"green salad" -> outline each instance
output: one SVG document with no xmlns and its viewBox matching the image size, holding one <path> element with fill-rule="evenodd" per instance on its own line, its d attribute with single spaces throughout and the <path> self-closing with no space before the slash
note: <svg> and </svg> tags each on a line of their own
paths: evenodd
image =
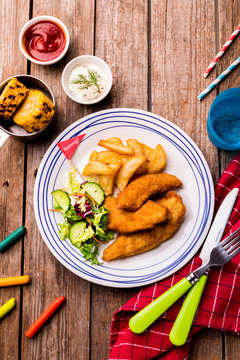
<svg viewBox="0 0 240 360">
<path fill-rule="evenodd" d="M 69 184 L 70 192 L 59 189 L 55 190 L 51 193 L 53 197 L 53 203 L 54 211 L 62 212 L 64 219 L 62 223 L 58 223 L 59 229 L 59 236 L 61 240 L 70 239 L 71 243 L 78 248 L 79 248 L 85 259 L 92 262 L 90 264 L 101 264 L 98 260 L 98 244 L 112 240 L 114 237 L 113 232 L 107 229 L 108 215 L 108 211 L 103 204 L 105 197 L 104 191 L 97 183 L 88 181 L 80 184 L 76 177 L 75 171 L 71 170 L 69 174 Z"/>
</svg>

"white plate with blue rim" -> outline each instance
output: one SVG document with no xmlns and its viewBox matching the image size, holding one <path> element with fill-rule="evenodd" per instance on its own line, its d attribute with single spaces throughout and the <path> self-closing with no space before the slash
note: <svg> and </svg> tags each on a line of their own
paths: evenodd
<svg viewBox="0 0 240 360">
<path fill-rule="evenodd" d="M 188 262 L 197 251 L 203 242 L 210 226 L 214 207 L 214 188 L 210 171 L 203 155 L 192 139 L 178 127 L 169 121 L 152 113 L 136 109 L 110 109 L 88 115 L 72 124 L 61 133 L 48 149 L 40 165 L 35 183 L 34 196 L 34 205 L 36 221 L 43 239 L 54 256 L 68 269 L 79 276 L 91 282 L 106 286 L 126 288 L 146 285 L 165 278 L 174 273 Z M 68 161 L 58 147 L 57 143 L 77 136 L 84 133 L 86 135 L 72 157 L 73 162 L 81 171 L 88 161 L 90 153 L 94 150 L 105 150 L 97 145 L 100 139 L 105 139 L 116 136 L 124 140 L 134 138 L 154 148 L 159 142 L 165 150 L 167 157 L 167 164 L 165 172 L 175 175 L 183 182 L 183 188 L 177 191 L 182 197 L 187 210 L 180 228 L 171 238 L 150 251 L 130 257 L 109 262 L 105 262 L 101 265 L 93 265 L 84 259 L 78 248 L 74 247 L 69 240 L 61 241 L 58 235 L 58 223 L 63 221 L 62 215 L 48 210 L 53 208 L 51 192 L 56 189 L 66 187 L 67 183 L 67 175 L 71 166 Z M 99 245 L 99 258 L 101 258 L 104 248 L 110 244 Z"/>
</svg>

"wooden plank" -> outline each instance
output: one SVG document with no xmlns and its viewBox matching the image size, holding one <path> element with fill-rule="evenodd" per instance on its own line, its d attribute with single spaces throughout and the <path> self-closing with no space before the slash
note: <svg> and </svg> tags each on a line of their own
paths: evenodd
<svg viewBox="0 0 240 360">
<path fill-rule="evenodd" d="M 23 318 L 22 359 L 27 359 L 31 353 L 31 359 L 77 359 L 84 360 L 89 358 L 90 287 L 88 282 L 79 278 L 63 267 L 52 255 L 44 243 L 39 233 L 33 217 L 33 190 L 36 171 L 43 156 L 53 139 L 65 128 L 76 120 L 87 114 L 91 109 L 78 105 L 66 97 L 61 85 L 61 74 L 66 63 L 76 56 L 93 52 L 94 36 L 94 1 L 72 1 L 68 3 L 64 1 L 56 1 L 35 0 L 33 4 L 33 17 L 44 14 L 52 15 L 62 20 L 69 29 L 71 42 L 69 50 L 65 58 L 60 62 L 50 67 L 31 65 L 31 73 L 47 82 L 55 95 L 57 108 L 57 120 L 52 131 L 35 143 L 28 145 L 28 153 L 27 170 L 28 178 L 26 204 L 26 220 L 29 230 L 24 250 L 25 259 L 24 264 L 25 271 L 32 273 L 32 282 L 30 288 L 24 289 L 23 298 L 24 314 Z M 34 340 L 27 339 L 24 332 L 51 302 L 60 295 L 66 296 L 67 302 L 59 312 L 37 336 Z"/>
<path fill-rule="evenodd" d="M 216 330 L 210 330 L 202 329 L 201 331 L 196 334 L 192 342 L 191 346 L 190 355 L 190 359 L 203 360 L 205 359 L 218 360 L 223 358 L 222 347 L 222 340 L 221 342 L 222 337 L 221 332 L 220 332 Z"/>
<path fill-rule="evenodd" d="M 235 335 L 237 334 L 232 334 L 226 333 L 225 339 L 225 352 L 226 354 L 225 359 L 228 360 L 239 360 L 240 356 L 240 341 L 239 336 Z"/>
<path fill-rule="evenodd" d="M 211 80 L 206 81 L 202 75 L 212 56 L 212 49 L 215 49 L 215 31 L 214 22 L 208 19 L 214 19 L 214 3 L 207 0 L 190 1 L 184 0 L 177 1 L 169 0 L 161 1 L 151 0 L 151 63 L 152 111 L 168 119 L 185 131 L 198 144 L 208 163 L 215 183 L 217 181 L 218 173 L 217 150 L 213 147 L 208 138 L 206 128 L 206 121 L 210 105 L 216 95 L 216 89 L 201 102 L 197 100 L 197 96 L 207 85 Z M 215 358 L 216 353 L 221 355 L 221 348 L 222 344 L 220 332 L 215 332 L 213 337 L 211 331 L 205 330 L 200 335 L 194 338 L 191 347 L 191 359 Z"/>
<path fill-rule="evenodd" d="M 147 18 L 148 13 L 147 1 L 134 1 L 128 0 L 124 1 L 116 0 L 109 1 L 101 0 L 97 0 L 96 5 L 95 54 L 105 60 L 109 65 L 113 74 L 113 87 L 110 95 L 105 102 L 98 105 L 95 109 L 114 107 L 132 107 L 146 109 L 148 100 L 147 89 Z M 91 360 L 99 359 L 99 354 L 101 354 L 101 359 L 107 359 L 109 350 L 109 338 L 111 322 L 113 313 L 131 297 L 139 289 L 115 289 L 92 285 L 92 317 L 91 336 L 92 340 L 91 351 Z"/>
<path fill-rule="evenodd" d="M 225 42 L 239 23 L 239 19 L 240 5 L 239 1 L 231 1 L 225 2 L 222 0 L 218 0 L 219 22 L 219 47 L 221 47 Z M 226 333 L 225 338 L 225 355 L 227 360 L 236 360 L 240 358 L 240 341 L 239 336 L 233 335 Z M 238 36 L 224 55 L 219 62 L 219 67 L 218 72 L 220 73 L 226 69 L 239 55 L 240 37 Z M 228 76 L 225 80 L 220 83 L 219 89 L 219 93 L 229 88 L 235 87 L 239 87 L 240 73 L 240 68 L 238 68 L 230 74 Z M 221 174 L 229 164 L 238 151 L 226 151 L 222 150 L 224 151 L 220 151 L 221 167 Z"/>
<path fill-rule="evenodd" d="M 0 184 L 1 188 L 0 193 L 0 240 L 3 239 L 23 224 L 23 192 L 24 170 L 24 143 L 9 137 L 0 149 Z M 10 76 L 26 72 L 26 66 L 27 62 L 21 53 L 18 44 L 18 36 L 22 26 L 28 19 L 29 0 L 24 0 L 18 1 L 18 5 L 24 8 L 26 12 L 19 12 L 15 0 L 1 1 L 0 6 L 1 17 L 0 21 L 1 41 L 0 45 L 1 59 L 0 76 L 1 82 Z M 16 298 L 16 307 L 13 311 L 0 321 L 0 350 L 2 359 L 14 360 L 18 358 L 19 318 L 21 309 L 20 296 L 20 287 L 14 287 L 2 288 L 0 291 L 0 306 L 12 297 Z M 21 275 L 22 240 L 19 240 L 15 245 L 0 255 L 0 277 Z"/>
<path fill-rule="evenodd" d="M 214 26 L 213 22 L 208 21 L 210 14 L 214 19 L 214 4 L 207 1 L 190 1 L 182 0 L 177 2 L 164 0 L 160 5 L 158 1 L 152 1 L 151 15 L 152 23 L 151 49 L 152 99 L 152 111 L 168 119 L 177 125 L 187 133 L 198 145 L 206 158 L 211 170 L 215 181 L 218 167 L 216 160 L 217 152 L 208 139 L 206 128 L 206 122 L 209 108 L 211 103 L 216 95 L 216 90 L 201 102 L 197 100 L 197 96 L 206 86 L 206 81 L 202 75 L 212 55 L 211 52 L 215 47 Z M 199 32 L 199 28 L 205 30 Z"/>
<path fill-rule="evenodd" d="M 223 45 L 237 26 L 239 23 L 239 19 L 240 3 L 235 1 L 228 1 L 227 4 L 222 0 L 219 0 L 219 48 Z M 238 36 L 220 60 L 219 62 L 218 71 L 219 74 L 223 72 L 239 55 L 240 37 Z M 229 88 L 235 87 L 239 87 L 240 68 L 239 67 L 232 72 L 220 83 L 219 88 L 219 93 Z M 238 151 L 221 151 L 221 172 L 223 172 Z"/>
</svg>

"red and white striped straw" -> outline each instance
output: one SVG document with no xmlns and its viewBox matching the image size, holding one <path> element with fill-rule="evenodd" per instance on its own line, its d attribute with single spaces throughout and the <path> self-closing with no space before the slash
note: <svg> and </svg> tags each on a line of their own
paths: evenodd
<svg viewBox="0 0 240 360">
<path fill-rule="evenodd" d="M 203 75 L 205 77 L 207 77 L 212 70 L 215 66 L 218 61 L 222 56 L 240 31 L 240 23 L 237 28 L 234 31 L 230 37 L 219 52 L 216 56 Z"/>
</svg>

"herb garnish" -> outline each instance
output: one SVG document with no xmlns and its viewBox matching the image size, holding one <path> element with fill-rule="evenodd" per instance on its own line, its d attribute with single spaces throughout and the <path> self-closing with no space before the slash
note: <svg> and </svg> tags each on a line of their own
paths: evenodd
<svg viewBox="0 0 240 360">
<path fill-rule="evenodd" d="M 88 68 L 87 67 L 88 75 L 88 79 L 85 75 L 81 74 L 79 74 L 70 82 L 73 84 L 79 84 L 83 85 L 79 88 L 82 89 L 87 89 L 87 88 L 95 85 L 97 87 L 99 94 L 101 91 L 99 86 L 97 83 L 97 71 L 94 71 Z"/>
</svg>

